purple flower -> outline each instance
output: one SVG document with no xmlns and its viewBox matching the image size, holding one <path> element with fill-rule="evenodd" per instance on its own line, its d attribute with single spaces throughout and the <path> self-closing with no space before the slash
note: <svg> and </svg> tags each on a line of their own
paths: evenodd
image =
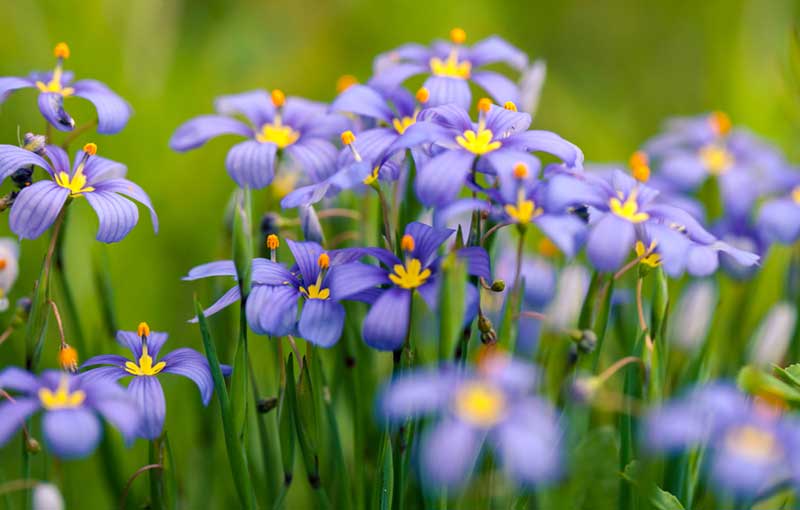
<svg viewBox="0 0 800 510">
<path fill-rule="evenodd" d="M 703 276 L 713 273 L 719 265 L 719 255 L 722 251 L 733 257 L 743 266 L 751 266 L 757 263 L 759 256 L 731 246 L 719 240 L 701 226 L 697 220 L 682 209 L 656 200 L 658 192 L 616 169 L 609 180 L 587 173 L 560 174 L 553 177 L 548 184 L 548 202 L 553 211 L 572 206 L 589 206 L 590 231 L 587 237 L 587 252 L 590 262 L 600 271 L 613 271 L 618 269 L 638 243 L 640 255 L 658 255 L 658 260 L 651 258 L 653 264 L 662 263 L 665 271 L 672 276 L 677 276 L 686 271 L 695 276 Z"/>
<path fill-rule="evenodd" d="M 280 90 L 273 90 L 271 95 L 261 89 L 239 94 L 218 97 L 214 103 L 217 114 L 200 116 L 186 122 L 177 129 L 170 140 L 170 146 L 173 150 L 184 152 L 201 146 L 214 137 L 231 134 L 247 137 L 246 141 L 237 144 L 228 152 L 225 163 L 228 173 L 239 186 L 259 189 L 271 184 L 275 173 L 276 162 L 284 152 L 301 168 L 312 183 L 321 182 L 335 171 L 337 149 L 329 139 L 347 129 L 348 125 L 347 119 L 339 115 L 328 113 L 328 107 L 324 104 L 293 97 L 286 98 Z M 236 115 L 244 116 L 248 123 L 237 120 Z"/>
<path fill-rule="evenodd" d="M 435 415 L 439 416 L 424 432 L 419 449 L 419 460 L 422 471 L 421 479 L 435 487 L 457 487 L 465 483 L 477 461 L 484 442 L 491 445 L 504 471 L 518 483 L 529 485 L 550 482 L 560 476 L 562 463 L 561 445 L 562 435 L 555 410 L 544 400 L 532 394 L 538 376 L 532 366 L 494 354 L 483 361 L 475 373 L 444 367 L 434 370 L 419 370 L 396 378 L 383 390 L 379 404 L 380 412 L 390 421 L 399 423 L 419 415 Z"/>
<path fill-rule="evenodd" d="M 108 243 L 120 241 L 137 225 L 139 213 L 135 204 L 122 196 L 134 199 L 146 206 L 150 211 L 154 230 L 158 232 L 158 219 L 148 195 L 138 185 L 124 178 L 127 170 L 123 164 L 94 155 L 97 149 L 96 144 L 88 143 L 76 155 L 71 172 L 68 155 L 59 146 L 47 145 L 45 152 L 46 159 L 34 153 L 12 145 L 0 145 L 0 181 L 10 176 L 18 169 L 33 164 L 46 170 L 52 180 L 39 181 L 22 189 L 14 201 L 9 218 L 11 230 L 21 238 L 36 239 L 52 225 L 68 200 L 85 197 L 97 214 L 99 221 L 97 240 Z"/>
<path fill-rule="evenodd" d="M 38 378 L 25 370 L 15 367 L 10 367 L 0 372 L 0 389 L 17 395 L 12 399 L 0 399 L 0 445 L 7 443 L 15 432 L 22 427 L 27 419 L 36 411 L 43 410 L 42 431 L 46 445 L 56 456 L 68 459 L 86 457 L 95 449 L 102 435 L 101 417 L 120 431 L 127 442 L 134 440 L 140 421 L 137 406 L 118 385 L 100 381 L 90 381 L 59 371 L 46 371 Z"/>
<path fill-rule="evenodd" d="M 296 334 L 317 345 L 327 347 L 334 345 L 341 336 L 344 324 L 345 312 L 341 300 L 370 300 L 378 290 L 377 286 L 388 282 L 385 272 L 380 268 L 357 262 L 364 252 L 360 250 L 337 250 L 326 252 L 319 244 L 312 242 L 297 242 L 286 240 L 295 260 L 295 265 L 290 269 L 279 263 L 259 258 L 253 260 L 252 284 L 246 307 L 247 320 L 252 330 L 258 334 L 278 336 Z M 183 280 L 192 280 L 214 276 L 226 276 L 237 277 L 233 261 L 220 261 L 193 268 Z M 208 316 L 239 300 L 241 295 L 236 285 L 203 313 Z M 303 306 L 298 319 L 297 309 L 300 302 Z"/>
<path fill-rule="evenodd" d="M 470 81 L 487 91 L 498 103 L 509 101 L 518 103 L 520 95 L 518 87 L 513 81 L 498 73 L 479 69 L 483 66 L 498 63 L 506 63 L 518 71 L 524 70 L 529 60 L 522 51 L 495 35 L 483 40 L 470 47 L 464 45 L 466 34 L 461 28 L 454 28 L 450 33 L 451 42 L 437 40 L 429 47 L 418 44 L 406 44 L 376 57 L 374 68 L 375 75 L 369 84 L 383 88 L 397 87 L 410 77 L 421 74 L 428 75 L 423 86 L 430 91 L 430 105 L 435 106 L 453 103 L 467 109 L 471 102 Z"/>
<path fill-rule="evenodd" d="M 163 430 L 166 413 L 166 405 L 163 390 L 158 378 L 159 374 L 175 374 L 189 378 L 197 385 L 204 405 L 208 405 L 213 392 L 214 386 L 207 359 L 201 353 L 189 348 L 179 348 L 159 358 L 160 351 L 167 339 L 167 332 L 151 332 L 147 323 L 141 323 L 137 332 L 129 331 L 117 331 L 116 340 L 120 345 L 130 350 L 133 355 L 133 361 L 119 355 L 99 355 L 86 360 L 82 368 L 97 366 L 81 374 L 81 379 L 92 384 L 109 385 L 125 377 L 134 376 L 127 388 L 127 393 L 138 405 L 142 418 L 140 425 L 136 431 L 137 436 L 148 439 L 154 439 L 160 436 Z"/>
<path fill-rule="evenodd" d="M 769 239 L 785 244 L 792 244 L 800 238 L 800 184 L 797 184 L 787 196 L 768 201 L 762 206 L 758 214 L 757 225 L 759 230 Z"/>
<path fill-rule="evenodd" d="M 430 144 L 432 157 L 420 167 L 415 184 L 418 197 L 424 204 L 442 207 L 454 201 L 465 183 L 476 187 L 473 174 L 495 174 L 504 167 L 512 167 L 517 160 L 530 161 L 526 153 L 542 151 L 555 155 L 572 168 L 581 168 L 584 154 L 576 146 L 551 132 L 527 130 L 532 120 L 529 114 L 518 112 L 512 103 L 500 108 L 485 98 L 478 101 L 479 121 L 473 124 L 466 109 L 453 104 L 425 109 L 418 115 L 417 122 L 408 128 L 400 139 L 389 148 L 387 152 Z M 539 168 L 538 161 L 534 167 Z"/>
<path fill-rule="evenodd" d="M 70 50 L 64 42 L 55 46 L 54 54 L 57 59 L 56 67 L 52 72 L 34 73 L 29 77 L 0 77 L 0 103 L 2 103 L 11 92 L 26 88 L 37 88 L 40 92 L 38 99 L 38 105 L 42 114 L 48 122 L 60 131 L 71 131 L 75 126 L 75 120 L 63 109 L 63 99 L 70 97 L 80 97 L 93 103 L 97 112 L 97 132 L 104 134 L 113 134 L 123 130 L 132 112 L 130 105 L 101 82 L 94 80 L 81 80 L 73 83 L 73 72 L 63 71 L 63 62 L 70 56 Z"/>
<path fill-rule="evenodd" d="M 787 478 L 796 484 L 800 482 L 800 428 L 794 419 L 781 415 L 780 411 L 763 402 L 753 402 L 731 385 L 724 383 L 714 383 L 691 390 L 687 395 L 667 403 L 651 412 L 645 421 L 643 439 L 644 447 L 657 452 L 677 452 L 705 446 L 711 452 L 707 467 L 712 480 L 722 489 L 745 496 L 753 496 Z"/>
</svg>

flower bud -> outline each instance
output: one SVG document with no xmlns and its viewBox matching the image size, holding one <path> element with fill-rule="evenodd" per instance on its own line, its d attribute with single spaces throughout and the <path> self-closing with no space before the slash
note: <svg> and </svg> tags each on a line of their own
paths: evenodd
<svg viewBox="0 0 800 510">
<path fill-rule="evenodd" d="M 41 450 L 41 444 L 35 439 L 31 437 L 25 437 L 25 448 L 27 452 L 34 454 L 38 454 Z"/>
<path fill-rule="evenodd" d="M 63 497 L 58 488 L 58 487 L 50 483 L 38 483 L 33 490 L 33 510 L 64 510 L 65 504 Z"/>
<path fill-rule="evenodd" d="M 504 280 L 498 279 L 499 280 L 494 280 L 491 285 L 491 290 L 494 292 L 502 292 L 504 291 L 506 286 Z"/>
<path fill-rule="evenodd" d="M 315 242 L 321 245 L 325 245 L 325 238 L 323 230 L 315 209 L 313 206 L 298 207 L 298 215 L 301 223 L 301 227 L 305 240 Z"/>
<path fill-rule="evenodd" d="M 47 140 L 44 135 L 37 135 L 33 133 L 26 133 L 23 138 L 23 149 L 33 152 L 41 156 L 45 155 L 44 154 Z"/>
</svg>

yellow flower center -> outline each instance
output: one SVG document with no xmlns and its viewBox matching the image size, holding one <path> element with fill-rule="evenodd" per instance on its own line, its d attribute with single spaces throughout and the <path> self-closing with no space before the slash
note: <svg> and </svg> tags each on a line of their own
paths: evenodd
<svg viewBox="0 0 800 510">
<path fill-rule="evenodd" d="M 649 247 L 645 247 L 641 241 L 637 241 L 635 245 L 635 250 L 637 257 L 641 257 L 640 263 L 655 268 L 661 264 L 661 258 L 659 254 L 655 252 L 656 242 L 652 241 Z"/>
<path fill-rule="evenodd" d="M 638 204 L 636 200 L 636 193 L 634 190 L 623 203 L 619 198 L 613 197 L 609 200 L 609 205 L 611 212 L 622 218 L 634 223 L 640 223 L 649 219 L 649 214 L 645 212 L 639 212 L 638 208 Z"/>
<path fill-rule="evenodd" d="M 416 123 L 416 115 L 412 117 L 404 116 L 406 117 L 398 118 L 393 119 L 392 124 L 397 133 L 403 135 L 406 129 L 412 125 Z"/>
<path fill-rule="evenodd" d="M 781 452 L 778 443 L 774 435 L 770 432 L 761 428 L 750 425 L 744 425 L 733 429 L 726 434 L 725 439 L 725 444 L 727 448 L 747 458 L 766 461 L 773 460 L 781 456 Z"/>
<path fill-rule="evenodd" d="M 326 288 L 320 288 L 320 285 L 314 284 L 308 286 L 308 288 L 300 287 L 300 292 L 305 295 L 307 299 L 316 299 L 325 300 L 329 298 L 330 294 L 330 290 Z"/>
<path fill-rule="evenodd" d="M 436 76 L 464 79 L 469 79 L 471 75 L 471 62 L 467 61 L 459 61 L 457 51 L 453 49 L 445 61 L 437 57 L 431 58 L 429 62 L 432 74 Z"/>
<path fill-rule="evenodd" d="M 362 182 L 366 185 L 371 185 L 378 180 L 379 176 L 379 168 L 377 165 L 368 176 L 364 178 Z"/>
<path fill-rule="evenodd" d="M 158 362 L 154 367 L 152 358 L 148 353 L 147 345 L 142 345 L 142 353 L 138 361 L 138 365 L 130 361 L 125 362 L 125 370 L 129 373 L 136 376 L 152 376 L 157 374 L 163 370 L 166 365 L 165 361 Z"/>
<path fill-rule="evenodd" d="M 47 388 L 43 388 L 39 389 L 38 394 L 42 406 L 47 410 L 53 410 L 77 408 L 82 405 L 87 395 L 81 390 L 70 392 L 68 388 L 69 384 L 69 380 L 66 376 L 62 378 L 56 391 L 54 392 Z"/>
<path fill-rule="evenodd" d="M 95 188 L 91 186 L 86 186 L 87 178 L 83 172 L 84 164 L 80 163 L 74 175 L 70 177 L 70 175 L 66 172 L 62 171 L 55 175 L 55 180 L 58 185 L 69 190 L 71 197 L 80 197 L 84 193 L 94 191 Z"/>
<path fill-rule="evenodd" d="M 525 199 L 524 194 L 520 189 L 516 205 L 510 204 L 505 205 L 505 210 L 506 214 L 519 224 L 526 224 L 543 213 L 543 209 L 535 206 L 535 203 L 531 200 Z"/>
<path fill-rule="evenodd" d="M 276 117 L 273 123 L 264 124 L 260 132 L 256 134 L 256 140 L 262 143 L 270 142 L 282 149 L 295 143 L 300 138 L 300 132 L 293 130 L 290 126 L 282 125 L 280 117 Z"/>
<path fill-rule="evenodd" d="M 503 418 L 506 408 L 506 401 L 502 392 L 495 388 L 486 384 L 476 382 L 468 384 L 457 392 L 455 400 L 455 411 L 458 416 L 469 423 L 482 427 L 489 427 L 497 423 Z"/>
<path fill-rule="evenodd" d="M 499 149 L 502 145 L 500 141 L 493 141 L 493 134 L 491 130 L 479 128 L 478 132 L 471 130 L 466 130 L 463 134 L 456 137 L 456 142 L 464 149 L 477 155 L 482 155 L 493 151 Z"/>
<path fill-rule="evenodd" d="M 704 147 L 700 150 L 700 158 L 706 168 L 710 174 L 717 176 L 721 175 L 728 171 L 735 161 L 732 154 L 719 145 L 712 144 Z"/>
<path fill-rule="evenodd" d="M 65 97 L 71 96 L 74 92 L 74 87 L 63 87 L 61 82 L 63 73 L 60 64 L 56 66 L 51 79 L 47 84 L 41 81 L 37 81 L 36 84 L 37 88 L 42 92 L 47 92 L 58 93 Z"/>
<path fill-rule="evenodd" d="M 791 195 L 794 202 L 800 205 L 800 186 L 796 186 L 793 190 Z"/>
<path fill-rule="evenodd" d="M 404 265 L 396 264 L 394 267 L 394 273 L 389 275 L 390 280 L 399 287 L 406 289 L 414 289 L 424 284 L 426 280 L 430 277 L 431 273 L 430 269 L 422 269 L 422 265 L 419 259 L 413 258 L 406 261 Z"/>
</svg>

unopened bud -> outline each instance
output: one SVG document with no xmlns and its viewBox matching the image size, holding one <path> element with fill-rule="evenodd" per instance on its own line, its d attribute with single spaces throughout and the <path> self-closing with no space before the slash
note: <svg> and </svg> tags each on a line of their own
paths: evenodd
<svg viewBox="0 0 800 510">
<path fill-rule="evenodd" d="M 268 397 L 270 398 L 265 398 L 257 401 L 257 411 L 262 414 L 267 413 L 276 408 L 278 404 L 278 397 Z"/>
<path fill-rule="evenodd" d="M 39 155 L 43 155 L 47 140 L 44 135 L 39 135 L 32 133 L 26 133 L 23 138 L 23 149 L 33 152 Z"/>
<path fill-rule="evenodd" d="M 76 373 L 78 369 L 78 355 L 77 350 L 67 344 L 63 344 L 59 350 L 58 357 L 58 362 L 62 369 L 71 373 Z"/>
<path fill-rule="evenodd" d="M 499 280 L 494 280 L 491 285 L 491 290 L 494 292 L 500 292 L 504 291 L 506 286 L 504 280 L 498 279 Z"/>
<path fill-rule="evenodd" d="M 27 452 L 34 454 L 38 454 L 41 450 L 41 444 L 35 439 L 31 437 L 27 437 L 25 440 L 25 448 Z"/>
</svg>

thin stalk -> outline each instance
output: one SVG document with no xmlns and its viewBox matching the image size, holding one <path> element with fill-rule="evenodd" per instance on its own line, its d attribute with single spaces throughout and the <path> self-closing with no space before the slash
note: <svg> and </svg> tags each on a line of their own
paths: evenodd
<svg viewBox="0 0 800 510">
<path fill-rule="evenodd" d="M 67 135 L 62 142 L 61 146 L 63 150 L 68 150 L 70 144 L 80 136 L 86 132 L 97 126 L 98 122 L 97 117 L 95 119 L 84 124 L 76 128 Z M 49 141 L 49 135 L 48 138 L 48 143 Z"/>
</svg>

